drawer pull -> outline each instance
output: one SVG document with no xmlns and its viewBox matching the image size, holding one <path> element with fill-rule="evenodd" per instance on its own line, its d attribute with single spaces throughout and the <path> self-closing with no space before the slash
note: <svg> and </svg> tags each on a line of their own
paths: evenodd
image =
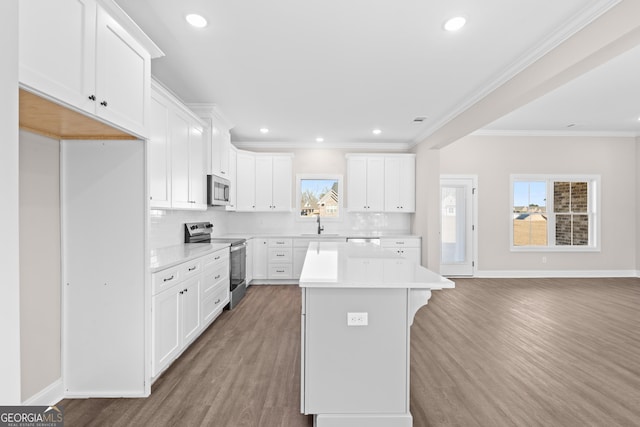
<svg viewBox="0 0 640 427">
<path fill-rule="evenodd" d="M 216 275 L 214 278 L 214 280 L 216 280 L 220 278 L 222 276 L 220 275 Z"/>
<path fill-rule="evenodd" d="M 282 270 L 276 270 L 276 273 L 283 273 L 286 271 Z"/>
<path fill-rule="evenodd" d="M 197 266 L 194 266 L 190 268 L 189 267 L 188 271 L 192 271 L 196 270 Z"/>
<path fill-rule="evenodd" d="M 283 257 L 286 255 L 282 254 L 276 254 L 277 257 Z"/>
<path fill-rule="evenodd" d="M 222 257 L 219 255 L 215 257 L 214 260 L 218 260 Z"/>
<path fill-rule="evenodd" d="M 220 303 L 221 301 L 221 299 L 219 298 L 213 303 L 216 305 Z"/>
<path fill-rule="evenodd" d="M 164 282 L 170 281 L 174 279 L 174 275 L 171 276 L 167 278 L 164 278 L 163 281 Z"/>
<path fill-rule="evenodd" d="M 405 244 L 405 242 L 401 241 L 400 242 L 396 242 L 396 244 Z"/>
</svg>

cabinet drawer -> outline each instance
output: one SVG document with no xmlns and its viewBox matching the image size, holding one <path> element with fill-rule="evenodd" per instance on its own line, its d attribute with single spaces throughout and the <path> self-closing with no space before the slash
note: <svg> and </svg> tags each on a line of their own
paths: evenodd
<svg viewBox="0 0 640 427">
<path fill-rule="evenodd" d="M 288 263 L 292 262 L 292 249 L 288 248 L 277 248 L 275 249 L 269 249 L 269 258 L 268 256 L 269 263 Z"/>
<path fill-rule="evenodd" d="M 207 270 L 204 273 L 202 290 L 203 294 L 203 298 L 207 298 L 211 294 L 215 288 L 223 282 L 227 284 L 228 288 L 229 280 L 229 266 L 226 262 L 222 264 L 218 264 L 218 266 Z"/>
<path fill-rule="evenodd" d="M 152 274 L 152 295 L 155 295 L 166 289 L 167 289 L 174 285 L 183 280 L 181 272 L 181 265 L 174 267 L 157 272 Z"/>
<path fill-rule="evenodd" d="M 229 252 L 228 248 L 223 250 L 217 251 L 204 257 L 202 262 L 203 266 L 203 270 L 206 272 L 211 270 L 216 269 L 222 264 L 226 264 L 229 259 Z"/>
<path fill-rule="evenodd" d="M 202 301 L 202 323 L 205 325 L 213 319 L 229 301 L 229 290 L 227 286 L 221 285 L 214 288 L 212 294 Z"/>
<path fill-rule="evenodd" d="M 292 279 L 292 264 L 270 264 L 269 266 L 268 279 Z"/>
<path fill-rule="evenodd" d="M 382 247 L 394 248 L 397 247 L 421 247 L 421 238 L 382 238 L 380 243 Z"/>
<path fill-rule="evenodd" d="M 180 275 L 182 279 L 186 279 L 194 276 L 198 274 L 202 271 L 202 258 L 198 258 L 185 263 L 180 265 Z"/>
<path fill-rule="evenodd" d="M 289 238 L 285 238 L 281 239 L 269 239 L 269 247 L 274 248 L 280 248 L 282 247 L 291 248 L 293 243 L 293 239 Z"/>
</svg>

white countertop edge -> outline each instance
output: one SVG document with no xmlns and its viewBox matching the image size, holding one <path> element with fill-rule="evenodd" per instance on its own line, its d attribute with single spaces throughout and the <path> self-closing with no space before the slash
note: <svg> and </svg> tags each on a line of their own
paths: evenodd
<svg viewBox="0 0 640 427">
<path fill-rule="evenodd" d="M 344 283 L 309 281 L 299 281 L 299 287 L 304 288 L 332 288 L 337 289 L 341 288 L 360 289 L 415 289 L 438 290 L 455 288 L 455 283 L 446 279 L 448 282 L 424 283 L 404 283 L 400 282 L 396 283 L 383 283 L 350 282 Z"/>
<path fill-rule="evenodd" d="M 150 250 L 150 271 L 152 274 L 199 257 L 205 256 L 209 254 L 229 247 L 230 243 L 186 243 L 184 244 L 176 245 L 154 249 Z"/>
<path fill-rule="evenodd" d="M 387 238 L 391 239 L 398 238 L 415 238 L 422 239 L 420 235 L 409 234 L 394 232 L 387 234 L 376 232 L 341 232 L 316 235 L 318 234 L 308 233 L 248 233 L 244 234 L 240 233 L 233 233 L 217 236 L 212 236 L 212 238 L 242 238 L 246 239 L 265 238 L 281 238 L 304 239 L 320 239 L 343 238 Z"/>
</svg>

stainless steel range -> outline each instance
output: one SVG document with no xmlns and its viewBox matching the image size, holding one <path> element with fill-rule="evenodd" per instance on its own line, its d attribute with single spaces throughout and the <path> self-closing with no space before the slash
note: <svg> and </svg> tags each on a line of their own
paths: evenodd
<svg viewBox="0 0 640 427">
<path fill-rule="evenodd" d="M 194 223 L 185 223 L 185 243 L 230 243 L 230 302 L 224 309 L 232 309 L 237 305 L 244 295 L 246 291 L 246 240 L 239 238 L 212 238 L 213 225 L 209 222 L 198 222 Z"/>
</svg>

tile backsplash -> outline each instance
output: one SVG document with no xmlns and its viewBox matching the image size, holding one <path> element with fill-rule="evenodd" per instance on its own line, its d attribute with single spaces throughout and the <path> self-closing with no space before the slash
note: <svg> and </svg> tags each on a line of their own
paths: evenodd
<svg viewBox="0 0 640 427">
<path fill-rule="evenodd" d="M 220 236 L 228 233 L 227 228 L 227 212 L 219 208 L 210 208 L 206 211 L 166 210 L 153 209 L 150 211 L 149 242 L 150 249 L 155 249 L 184 243 L 184 223 L 191 222 L 209 221 L 214 225 L 213 236 Z"/>
</svg>

